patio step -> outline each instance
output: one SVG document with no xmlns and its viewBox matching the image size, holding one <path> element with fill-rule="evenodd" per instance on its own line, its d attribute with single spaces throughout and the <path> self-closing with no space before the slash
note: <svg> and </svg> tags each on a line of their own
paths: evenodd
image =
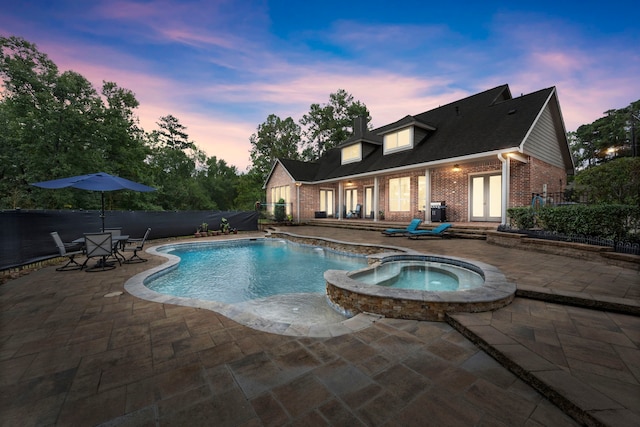
<svg viewBox="0 0 640 427">
<path fill-rule="evenodd" d="M 304 224 L 308 225 L 351 229 L 373 231 L 382 231 L 389 228 L 405 228 L 407 223 L 402 223 L 386 221 L 349 220 L 323 219 L 313 219 L 308 221 Z M 467 224 L 460 224 L 452 223 L 452 227 L 448 230 L 448 234 L 454 237 L 461 238 L 485 240 L 487 231 L 492 230 L 496 230 L 497 226 L 483 224 L 479 225 Z M 429 230 L 437 227 L 440 223 L 433 223 L 429 224 L 423 224 L 418 228 Z"/>
</svg>

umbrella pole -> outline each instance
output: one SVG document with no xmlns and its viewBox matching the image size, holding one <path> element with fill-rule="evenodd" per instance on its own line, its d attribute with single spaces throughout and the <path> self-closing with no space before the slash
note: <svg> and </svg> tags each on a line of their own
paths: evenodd
<svg viewBox="0 0 640 427">
<path fill-rule="evenodd" d="M 101 214 L 102 228 L 102 232 L 104 232 L 105 228 L 105 214 L 104 197 L 104 193 L 102 190 L 101 195 Z"/>
</svg>

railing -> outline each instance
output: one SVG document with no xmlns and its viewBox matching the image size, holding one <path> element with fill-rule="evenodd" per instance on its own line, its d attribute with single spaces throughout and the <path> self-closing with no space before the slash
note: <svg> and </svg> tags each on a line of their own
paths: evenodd
<svg viewBox="0 0 640 427">
<path fill-rule="evenodd" d="M 546 205 L 556 205 L 577 203 L 582 204 L 586 204 L 590 203 L 590 195 L 587 193 L 578 193 L 569 189 L 563 192 L 549 192 L 545 194 L 537 193 L 531 193 L 531 197 L 532 203 L 539 201 Z"/>
<path fill-rule="evenodd" d="M 544 230 L 524 230 L 512 228 L 507 225 L 499 225 L 498 231 L 518 233 L 519 234 L 524 234 L 530 237 L 548 240 L 571 242 L 607 247 L 611 248 L 617 253 L 622 253 L 634 255 L 640 255 L 640 243 L 634 242 L 630 242 L 616 241 L 612 239 L 590 236 L 570 236 L 556 233 Z"/>
</svg>

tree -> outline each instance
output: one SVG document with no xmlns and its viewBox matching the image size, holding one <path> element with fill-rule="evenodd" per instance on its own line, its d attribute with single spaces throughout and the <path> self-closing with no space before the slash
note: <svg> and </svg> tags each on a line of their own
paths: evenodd
<svg viewBox="0 0 640 427">
<path fill-rule="evenodd" d="M 0 105 L 2 125 L 0 131 L 0 190 L 4 197 L 0 202 L 3 206 L 16 207 L 58 207 L 83 205 L 90 209 L 94 202 L 89 195 L 70 191 L 41 191 L 29 186 L 29 182 L 89 172 L 85 168 L 87 164 L 94 164 L 103 171 L 106 160 L 102 154 L 105 147 L 99 135 L 99 123 L 103 114 L 103 105 L 97 93 L 86 79 L 77 73 L 70 71 L 59 74 L 56 65 L 34 45 L 18 37 L 0 37 L 0 74 L 3 79 L 4 92 Z"/>
<path fill-rule="evenodd" d="M 149 166 L 145 161 L 152 152 L 145 142 L 144 131 L 140 128 L 138 118 L 133 111 L 140 105 L 132 91 L 120 87 L 114 82 L 103 82 L 102 95 L 106 101 L 106 106 L 101 124 L 101 133 L 106 145 L 106 156 L 109 160 L 114 174 L 139 182 L 151 185 Z M 151 210 L 157 208 L 156 199 L 158 195 L 151 193 L 121 192 L 110 192 L 107 197 L 107 202 L 112 203 L 116 206 L 125 206 L 129 209 L 144 209 Z"/>
<path fill-rule="evenodd" d="M 329 103 L 322 106 L 318 104 L 311 104 L 309 113 L 304 115 L 300 122 L 305 129 L 303 133 L 305 138 L 302 156 L 306 161 L 313 161 L 318 159 L 326 152 L 347 139 L 353 132 L 353 122 L 358 117 L 366 117 L 368 123 L 371 119 L 367 107 L 359 101 L 353 101 L 353 96 L 341 88 L 335 93 L 330 94 Z"/>
<path fill-rule="evenodd" d="M 218 159 L 214 156 L 207 159 L 206 164 L 206 170 L 202 171 L 200 178 L 203 188 L 208 196 L 219 210 L 232 210 L 235 206 L 235 201 L 238 195 L 238 183 L 239 179 L 236 167 L 230 166 L 222 159 Z"/>
<path fill-rule="evenodd" d="M 235 205 L 237 209 L 244 210 L 251 210 L 255 209 L 255 202 L 264 202 L 264 192 L 262 189 L 264 182 L 264 178 L 254 170 L 250 170 L 247 174 L 241 174 L 238 178 L 238 186 L 237 184 L 238 194 L 235 200 Z"/>
<path fill-rule="evenodd" d="M 583 188 L 590 197 L 590 202 L 598 203 L 626 204 L 635 206 L 640 205 L 640 157 L 621 157 L 599 165 L 590 167 L 578 173 L 575 178 L 575 182 L 578 187 L 578 191 Z"/>
<path fill-rule="evenodd" d="M 251 135 L 250 140 L 251 145 L 250 156 L 252 163 L 252 171 L 260 176 L 263 183 L 277 158 L 284 158 L 296 160 L 300 158 L 298 147 L 300 140 L 300 128 L 290 116 L 283 120 L 274 114 L 268 116 L 266 121 L 258 126 L 257 133 Z"/>
<path fill-rule="evenodd" d="M 188 140 L 188 135 L 186 132 L 186 127 L 179 123 L 179 119 L 170 114 L 160 118 L 160 122 L 157 123 L 160 129 L 158 132 L 160 137 L 159 138 L 163 143 L 163 144 L 169 148 L 181 150 L 193 149 L 196 145 L 194 143 Z"/>
<path fill-rule="evenodd" d="M 0 186 L 1 204 L 5 207 L 29 207 L 28 182 L 35 176 L 31 164 L 31 150 L 39 145 L 43 137 L 43 114 L 50 110 L 49 106 L 53 101 L 52 88 L 57 78 L 58 70 L 56 66 L 46 55 L 39 52 L 34 45 L 18 37 L 0 37 L 0 74 L 3 86 L 2 100 L 0 104 Z"/>
<path fill-rule="evenodd" d="M 640 109 L 640 100 L 632 103 L 627 107 L 620 109 L 614 109 L 606 111 L 604 116 L 589 124 L 582 125 L 573 133 L 568 134 L 573 155 L 578 164 L 578 169 L 599 164 L 618 157 L 631 156 L 634 152 L 632 142 L 632 129 L 636 124 L 637 119 L 632 119 Z"/>
</svg>

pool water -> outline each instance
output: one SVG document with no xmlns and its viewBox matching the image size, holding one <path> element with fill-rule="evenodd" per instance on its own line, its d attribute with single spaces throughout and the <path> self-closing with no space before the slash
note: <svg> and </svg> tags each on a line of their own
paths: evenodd
<svg viewBox="0 0 640 427">
<path fill-rule="evenodd" d="M 358 270 L 367 266 L 366 256 L 339 253 L 328 249 L 293 243 L 282 240 L 251 240 L 228 242 L 213 242 L 209 244 L 179 245 L 165 247 L 158 251 L 177 255 L 181 260 L 177 267 L 163 274 L 154 277 L 144 282 L 148 288 L 162 294 L 233 304 L 276 295 L 296 293 L 325 293 L 324 271 L 332 269 L 343 270 Z"/>
<path fill-rule="evenodd" d="M 405 261 L 386 262 L 372 269 L 349 275 L 355 280 L 367 284 L 403 289 L 409 289 L 440 292 L 452 292 L 475 288 L 484 285 L 484 279 L 477 273 L 455 265 L 426 261 Z"/>
</svg>

